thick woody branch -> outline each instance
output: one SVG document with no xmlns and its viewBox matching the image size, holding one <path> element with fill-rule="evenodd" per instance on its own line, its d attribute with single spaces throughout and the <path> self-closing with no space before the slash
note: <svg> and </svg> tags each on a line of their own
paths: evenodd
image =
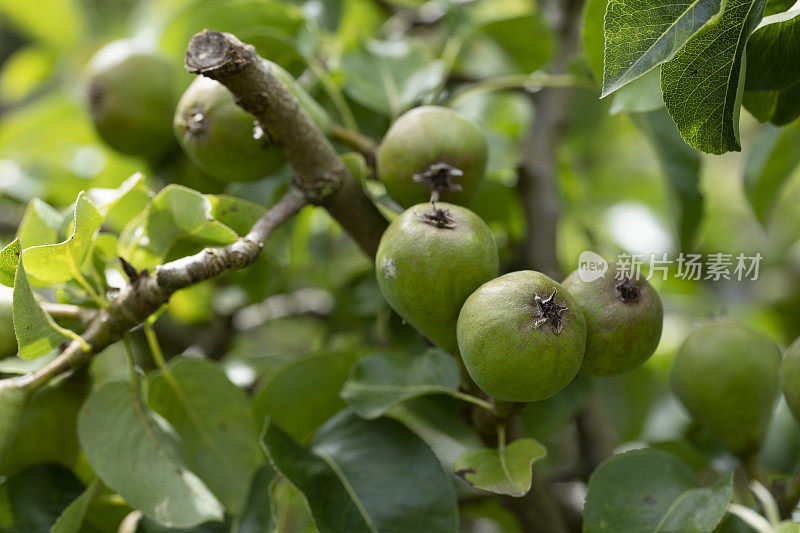
<svg viewBox="0 0 800 533">
<path fill-rule="evenodd" d="M 231 34 L 205 30 L 195 35 L 190 41 L 185 60 L 187 71 L 215 79 L 225 85 L 233 94 L 241 107 L 252 114 L 269 133 L 272 140 L 282 148 L 295 171 L 297 186 L 311 203 L 323 205 L 370 257 L 374 257 L 381 235 L 388 224 L 363 192 L 361 185 L 351 175 L 329 141 L 299 104 L 297 100 L 273 73 L 268 63 L 258 56 L 253 46 L 245 44 Z"/>
<path fill-rule="evenodd" d="M 100 311 L 90 323 L 81 338 L 92 348 L 86 353 L 77 340 L 70 343 L 57 358 L 35 373 L 0 381 L 0 387 L 11 387 L 32 391 L 42 386 L 55 377 L 85 364 L 91 357 L 117 341 L 130 329 L 143 322 L 165 304 L 175 291 L 215 277 L 226 271 L 245 268 L 257 259 L 267 238 L 277 227 L 297 213 L 308 201 L 295 190 L 285 196 L 262 216 L 245 236 L 227 246 L 218 248 L 206 248 L 197 254 L 158 266 L 152 276 L 146 272 L 138 273 L 111 303 L 109 307 Z"/>
</svg>

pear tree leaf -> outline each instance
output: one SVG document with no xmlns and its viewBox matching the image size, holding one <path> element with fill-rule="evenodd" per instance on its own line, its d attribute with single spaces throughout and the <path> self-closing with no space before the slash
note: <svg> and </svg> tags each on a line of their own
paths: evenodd
<svg viewBox="0 0 800 533">
<path fill-rule="evenodd" d="M 188 245 L 194 252 L 206 246 L 227 245 L 239 238 L 235 231 L 219 221 L 212 214 L 212 202 L 203 194 L 182 186 L 171 184 L 155 195 L 145 210 L 125 227 L 119 238 L 119 254 L 139 269 L 151 269 L 162 262 L 175 247 L 181 244 Z M 182 249 L 183 255 L 189 255 L 190 251 Z"/>
<path fill-rule="evenodd" d="M 481 25 L 480 31 L 493 39 L 519 67 L 522 72 L 530 73 L 544 65 L 550 58 L 554 49 L 554 40 L 551 29 L 546 23 L 539 12 L 521 14 L 490 20 Z"/>
<path fill-rule="evenodd" d="M 90 200 L 97 206 L 99 211 L 105 217 L 105 225 L 115 231 L 121 231 L 130 220 L 145 209 L 150 200 L 150 195 L 144 176 L 141 172 L 137 172 L 124 181 L 118 188 L 113 189 L 97 188 L 89 190 L 87 194 Z"/>
<path fill-rule="evenodd" d="M 80 271 L 89 253 L 94 238 L 103 222 L 103 217 L 94 205 L 88 199 L 85 193 L 81 192 L 76 200 L 71 232 L 68 238 L 61 243 L 35 246 L 23 250 L 22 255 L 26 270 L 33 284 L 40 286 L 54 285 L 64 283 L 80 276 Z"/>
<path fill-rule="evenodd" d="M 743 85 L 744 64 L 743 57 L 748 38 L 760 22 L 766 0 L 727 0 L 720 18 L 690 39 L 661 69 L 662 92 L 667 109 L 678 127 L 679 131 L 688 144 L 704 152 L 716 154 L 740 150 L 739 135 L 739 116 Z"/>
<path fill-rule="evenodd" d="M 16 239 L 0 250 L 0 283 L 8 287 L 13 287 L 20 255 L 22 248 L 19 239 Z"/>
<path fill-rule="evenodd" d="M 234 530 L 238 533 L 261 533 L 274 530 L 270 527 L 273 523 L 272 518 L 272 488 L 275 477 L 275 472 L 269 464 L 265 464 L 257 470 L 250 483 L 248 494 L 237 526 Z"/>
<path fill-rule="evenodd" d="M 163 526 L 181 528 L 192 527 L 207 521 L 222 521 L 224 508 L 198 476 L 187 469 L 181 457 L 180 438 L 167 421 L 144 405 L 137 392 L 128 383 L 112 382 L 93 392 L 81 409 L 78 419 L 78 434 L 81 445 L 93 470 L 106 486 L 117 492 L 133 507 Z"/>
<path fill-rule="evenodd" d="M 80 533 L 85 519 L 93 500 L 98 493 L 103 484 L 96 480 L 87 487 L 85 491 L 68 505 L 61 513 L 56 520 L 51 528 L 49 533 Z"/>
<path fill-rule="evenodd" d="M 237 233 L 240 237 L 246 235 L 254 224 L 266 211 L 264 207 L 256 203 L 231 196 L 223 195 L 206 195 L 211 205 L 211 216 Z"/>
<path fill-rule="evenodd" d="M 681 48 L 700 30 L 720 13 L 725 0 L 683 0 L 676 2 L 662 2 L 655 0 L 610 0 L 606 9 L 604 24 L 605 41 L 602 97 L 604 97 L 663 63 L 672 59 Z"/>
<path fill-rule="evenodd" d="M 800 144 L 800 121 L 785 128 L 770 125 L 766 125 L 756 138 L 745 165 L 744 187 L 746 196 L 757 218 L 762 225 L 766 224 L 775 205 L 779 194 L 783 187 L 800 163 L 800 152 L 797 148 Z"/>
<path fill-rule="evenodd" d="M 23 248 L 56 243 L 58 235 L 64 223 L 64 216 L 57 210 L 45 202 L 37 198 L 33 198 L 29 203 L 26 209 L 17 231 L 17 236 Z"/>
<path fill-rule="evenodd" d="M 419 355 L 380 353 L 367 356 L 357 362 L 341 392 L 342 398 L 363 418 L 376 418 L 395 406 L 407 400 L 424 395 L 440 393 L 452 394 L 457 392 L 460 382 L 460 370 L 454 357 L 438 349 L 431 349 Z"/>
<path fill-rule="evenodd" d="M 795 121 L 800 115 L 800 82 L 785 89 L 770 91 L 755 91 L 745 90 L 743 95 L 742 104 L 753 116 L 761 122 L 769 122 L 778 126 L 783 126 Z"/>
<path fill-rule="evenodd" d="M 722 519 L 733 496 L 733 475 L 728 475 L 708 487 L 700 487 L 690 467 L 677 457 L 665 451 L 653 449 L 640 449 L 611 457 L 599 466 L 590 477 L 584 513 L 584 532 L 588 533 L 625 531 L 630 533 L 681 532 L 712 533 Z"/>
<path fill-rule="evenodd" d="M 344 89 L 347 94 L 361 105 L 392 118 L 396 117 L 419 101 L 425 95 L 439 84 L 444 74 L 444 68 L 441 62 L 427 57 L 421 48 L 406 41 L 368 41 L 342 57 L 342 69 L 346 74 Z"/>
<path fill-rule="evenodd" d="M 748 60 L 745 84 L 745 89 L 759 91 L 773 91 L 786 89 L 800 83 L 800 2 L 790 10 L 763 18 L 748 40 L 746 52 Z"/>
<path fill-rule="evenodd" d="M 505 446 L 501 446 L 497 449 L 491 448 L 482 448 L 470 450 L 459 456 L 454 465 L 455 473 L 474 487 L 480 489 L 495 493 L 520 497 L 527 493 L 531 487 L 533 464 L 547 455 L 546 449 L 538 442 L 530 437 L 516 440 Z"/>
<path fill-rule="evenodd" d="M 252 408 L 257 420 L 261 421 L 269 417 L 292 437 L 302 442 L 307 442 L 321 425 L 347 404 L 339 397 L 339 393 L 348 377 L 350 370 L 357 358 L 357 353 L 346 351 L 315 354 L 300 358 L 296 358 L 281 366 L 258 392 L 253 402 Z"/>
<path fill-rule="evenodd" d="M 45 355 L 59 347 L 62 343 L 71 340 L 78 340 L 83 344 L 85 349 L 89 348 L 76 333 L 60 326 L 41 307 L 30 286 L 22 260 L 18 259 L 14 283 L 12 311 L 14 327 L 18 345 L 18 356 L 24 359 L 32 359 Z M 15 240 L 12 244 L 16 243 L 19 249 L 19 241 Z"/>
<path fill-rule="evenodd" d="M 274 423 L 267 419 L 263 434 L 263 445 L 274 467 L 305 495 L 319 533 L 384 533 L 404 531 L 424 531 L 428 533 L 457 533 L 458 517 L 454 487 L 434 454 L 423 441 L 400 423 L 386 418 L 371 420 L 362 419 L 346 409 L 327 422 L 316 435 L 308 449 L 300 445 Z"/>
<path fill-rule="evenodd" d="M 208 486 L 228 509 L 237 510 L 243 505 L 250 479 L 265 459 L 259 445 L 258 432 L 251 413 L 250 404 L 244 392 L 229 381 L 221 367 L 216 363 L 206 360 L 179 357 L 171 360 L 168 365 L 170 376 L 159 374 L 152 379 L 148 394 L 148 405 L 170 422 L 181 438 L 186 463 Z"/>
<path fill-rule="evenodd" d="M 660 83 L 660 66 L 658 66 L 647 73 L 621 88 L 614 94 L 611 105 L 608 112 L 613 115 L 623 111 L 637 113 L 653 111 L 664 107 L 664 103 Z"/>
</svg>

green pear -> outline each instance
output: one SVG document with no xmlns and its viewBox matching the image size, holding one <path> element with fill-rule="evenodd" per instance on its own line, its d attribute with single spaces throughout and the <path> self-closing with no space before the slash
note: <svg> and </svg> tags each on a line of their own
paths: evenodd
<svg viewBox="0 0 800 533">
<path fill-rule="evenodd" d="M 724 318 L 710 321 L 694 329 L 687 337 L 677 353 L 671 373 L 672 389 L 696 422 L 710 430 L 734 453 L 742 457 L 755 452 L 759 449 L 765 436 L 779 387 L 778 377 L 781 360 L 779 349 L 769 337 L 743 324 Z"/>
<path fill-rule="evenodd" d="M 618 264 L 609 263 L 609 268 L 603 277 L 590 281 L 584 281 L 578 271 L 574 272 L 564 280 L 563 285 L 573 296 L 583 311 L 587 325 L 586 349 L 580 373 L 585 375 L 602 376 L 619 375 L 634 370 L 652 355 L 660 341 L 663 319 L 663 308 L 658 294 L 645 278 L 634 279 L 620 274 Z"/>
<path fill-rule="evenodd" d="M 175 145 L 170 122 L 175 103 L 173 65 L 155 51 L 133 41 L 122 40 L 113 42 L 101 49 L 92 59 L 89 64 L 88 104 L 91 117 L 98 134 L 113 149 L 126 154 L 141 156 L 154 161 Z"/>
<path fill-rule="evenodd" d="M 780 378 L 780 386 L 787 403 L 796 421 L 800 422 L 800 338 L 798 338 L 787 350 L 781 363 L 779 376 Z"/>
<path fill-rule="evenodd" d="M 519 271 L 504 275 L 484 284 L 467 299 L 460 313 L 457 326 L 458 344 L 465 365 L 474 382 L 485 392 L 496 399 L 513 402 L 539 401 L 551 397 L 568 385 L 576 376 L 583 360 L 587 333 L 586 321 L 577 302 L 563 286 L 541 273 L 534 271 Z"/>
<path fill-rule="evenodd" d="M 434 191 L 438 195 L 433 199 L 466 205 L 472 200 L 477 189 L 484 177 L 487 158 L 487 145 L 484 135 L 474 123 L 451 109 L 435 106 L 423 106 L 409 111 L 398 118 L 388 130 L 377 151 L 377 174 L 386 187 L 388 194 L 402 206 L 407 207 L 428 200 Z"/>
<path fill-rule="evenodd" d="M 460 308 L 466 299 L 477 287 L 497 275 L 499 261 L 497 248 L 490 230 L 482 219 L 467 208 L 440 202 L 435 208 L 428 204 L 421 204 L 411 207 L 395 219 L 382 236 L 376 256 L 376 273 L 381 292 L 392 308 L 411 325 L 442 349 L 457 355 L 456 325 Z"/>
</svg>

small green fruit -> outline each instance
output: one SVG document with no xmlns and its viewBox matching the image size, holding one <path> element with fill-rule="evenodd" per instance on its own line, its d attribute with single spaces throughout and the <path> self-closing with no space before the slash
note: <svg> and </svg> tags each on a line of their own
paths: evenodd
<svg viewBox="0 0 800 533">
<path fill-rule="evenodd" d="M 205 77 L 197 77 L 181 97 L 175 112 L 173 123 L 175 135 L 186 154 L 202 169 L 212 176 L 225 182 L 240 181 L 251 181 L 270 174 L 284 164 L 285 158 L 281 149 L 270 140 L 269 136 L 254 119 L 252 115 L 245 111 L 236 104 L 233 96 L 223 84 Z"/>
<path fill-rule="evenodd" d="M 96 129 L 101 137 L 109 146 L 122 153 L 156 159 L 174 145 L 169 119 L 172 115 L 174 107 L 173 76 L 173 67 L 164 57 L 131 41 L 116 41 L 102 48 L 92 59 L 89 65 L 88 103 L 91 116 Z"/>
<path fill-rule="evenodd" d="M 696 328 L 689 334 L 678 352 L 672 369 L 671 380 L 673 390 L 696 422 L 707 428 L 725 443 L 730 450 L 740 456 L 745 456 L 758 450 L 765 436 L 772 412 L 773 404 L 778 392 L 778 376 L 781 359 L 779 349 L 769 337 L 740 323 L 725 319 L 717 319 Z"/>
<path fill-rule="evenodd" d="M 381 292 L 392 308 L 415 328 L 444 350 L 457 354 L 456 326 L 459 311 L 467 297 L 481 284 L 497 275 L 499 262 L 497 246 L 486 223 L 467 208 L 440 202 L 434 210 L 429 203 L 411 207 L 393 221 L 382 237 L 376 256 L 376 273 Z"/>
<path fill-rule="evenodd" d="M 800 338 L 798 338 L 787 350 L 781 363 L 780 372 L 780 386 L 789 407 L 795 419 L 800 423 Z"/>
<path fill-rule="evenodd" d="M 591 281 L 583 281 L 576 270 L 562 284 L 572 295 L 580 306 L 586 319 L 587 327 L 586 349 L 580 373 L 585 375 L 608 376 L 623 374 L 635 369 L 650 357 L 658 345 L 661 335 L 663 319 L 663 308 L 658 294 L 645 279 L 617 278 L 619 269 L 615 263 L 609 263 L 609 269 L 602 278 Z"/>
<path fill-rule="evenodd" d="M 377 151 L 377 173 L 387 189 L 388 194 L 404 207 L 427 201 L 436 190 L 441 200 L 454 203 L 469 204 L 484 176 L 487 159 L 487 143 L 480 129 L 471 121 L 450 109 L 436 106 L 425 106 L 410 110 L 396 120 L 386 134 Z"/>
<path fill-rule="evenodd" d="M 520 271 L 507 274 L 484 284 L 469 297 L 462 308 L 458 321 L 458 344 L 465 365 L 476 384 L 485 392 L 496 399 L 515 402 L 537 401 L 551 397 L 561 390 L 575 378 L 581 365 L 586 342 L 587 328 L 583 314 L 575 300 L 564 287 L 545 275 L 535 271 Z"/>
</svg>

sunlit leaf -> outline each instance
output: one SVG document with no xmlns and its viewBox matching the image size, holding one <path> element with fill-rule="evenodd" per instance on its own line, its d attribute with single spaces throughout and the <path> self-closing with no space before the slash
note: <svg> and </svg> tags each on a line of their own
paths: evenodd
<svg viewBox="0 0 800 533">
<path fill-rule="evenodd" d="M 23 2 L 7 1 L 0 3 L 0 12 L 26 33 L 55 49 L 65 48 L 75 45 L 86 30 L 85 16 L 81 9 L 82 5 L 76 0 L 37 0 L 37 2 L 28 4 Z"/>
<path fill-rule="evenodd" d="M 85 194 L 80 193 L 75 203 L 73 223 L 71 233 L 67 239 L 61 243 L 37 246 L 23 250 L 22 255 L 26 270 L 32 281 L 38 285 L 52 285 L 66 282 L 79 276 L 84 262 L 91 248 L 92 242 L 103 221 L 103 217 L 94 205 L 87 198 Z"/>
<path fill-rule="evenodd" d="M 681 47 L 720 12 L 724 0 L 687 0 L 666 3 L 655 0 L 610 0 L 607 7 L 604 26 L 605 44 L 602 96 L 606 96 L 673 57 Z"/>
<path fill-rule="evenodd" d="M 705 152 L 716 154 L 740 150 L 739 137 L 739 114 L 744 68 L 743 55 L 748 38 L 760 22 L 766 0 L 728 0 L 720 17 L 714 24 L 694 36 L 675 54 L 674 58 L 662 66 L 661 75 L 662 90 L 666 106 L 686 142 L 696 148 Z"/>
<path fill-rule="evenodd" d="M 48 78 L 54 63 L 54 57 L 52 52 L 41 46 L 35 45 L 29 45 L 19 49 L 6 59 L 0 71 L 0 101 L 10 104 L 20 101 L 35 91 Z"/>
<path fill-rule="evenodd" d="M 54 208 L 45 202 L 37 198 L 33 198 L 29 203 L 24 214 L 17 231 L 17 236 L 23 248 L 42 245 L 53 244 L 57 242 L 59 233 L 64 223 L 64 215 Z"/>
<path fill-rule="evenodd" d="M 475 488 L 499 494 L 505 494 L 517 497 L 523 496 L 531 489 L 532 471 L 533 464 L 547 455 L 546 449 L 534 439 L 524 437 L 498 449 L 490 448 L 482 448 L 470 450 L 461 455 L 456 461 L 454 467 L 455 473 Z"/>
</svg>

